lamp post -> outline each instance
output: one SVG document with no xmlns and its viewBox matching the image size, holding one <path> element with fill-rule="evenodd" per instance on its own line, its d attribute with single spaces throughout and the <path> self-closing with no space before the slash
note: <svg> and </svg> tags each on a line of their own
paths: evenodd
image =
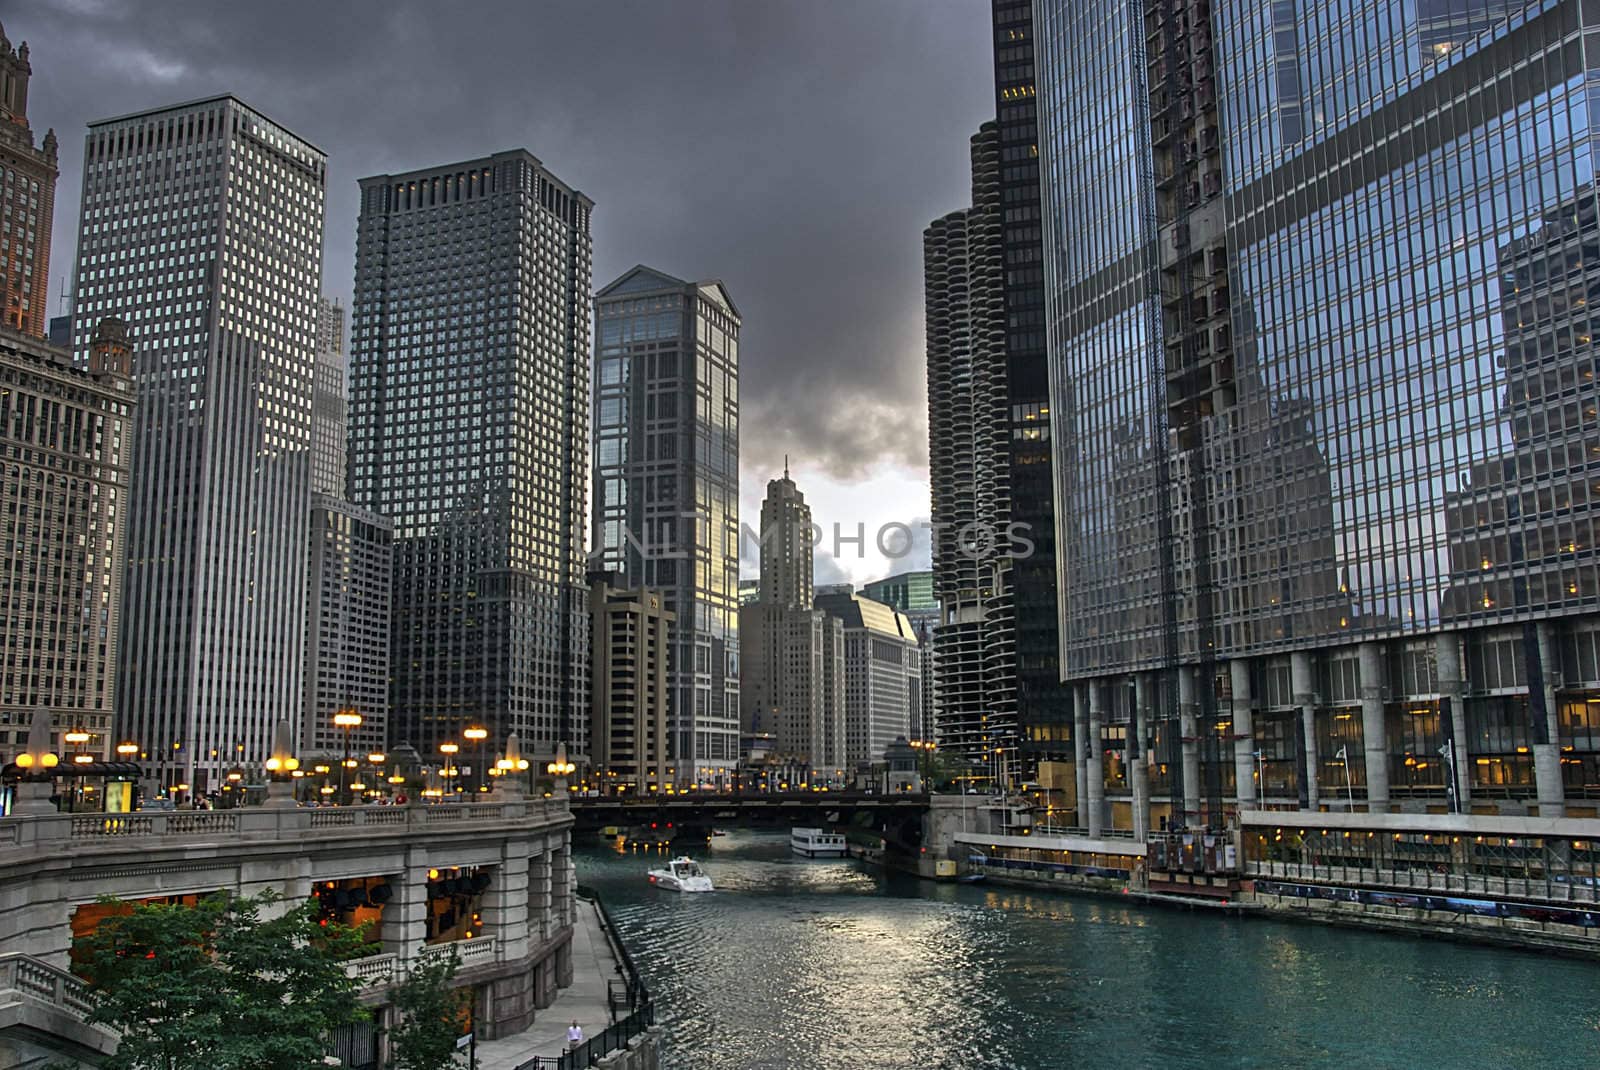
<svg viewBox="0 0 1600 1070">
<path fill-rule="evenodd" d="M 333 718 L 334 724 L 344 730 L 344 752 L 341 764 L 340 787 L 339 797 L 341 802 L 348 801 L 345 792 L 346 772 L 350 763 L 350 738 L 352 729 L 360 726 L 364 720 L 355 709 L 347 707 L 336 712 Z"/>
<path fill-rule="evenodd" d="M 555 779 L 553 793 L 555 797 L 562 798 L 567 797 L 568 788 L 566 778 L 574 772 L 576 767 L 567 758 L 565 743 L 558 743 L 555 759 L 547 765 L 547 772 Z"/>
<path fill-rule="evenodd" d="M 1447 739 L 1438 752 L 1444 760 L 1447 779 L 1446 789 L 1450 812 L 1455 814 L 1459 811 L 1453 742 Z"/>
<path fill-rule="evenodd" d="M 485 741 L 489 733 L 484 727 L 475 725 L 466 728 L 463 732 L 464 738 L 477 744 L 478 753 L 475 770 L 477 781 L 477 791 L 481 793 L 488 790 L 485 780 Z"/>
<path fill-rule="evenodd" d="M 375 789 L 381 793 L 385 781 L 383 766 L 388 756 L 382 752 L 374 751 L 367 754 L 367 760 L 373 767 L 372 775 Z"/>
<path fill-rule="evenodd" d="M 48 712 L 41 708 L 36 713 L 29 733 L 27 749 L 16 756 L 15 762 L 20 771 L 16 813 L 49 814 L 55 809 L 50 800 L 50 780 L 59 761 L 50 744 L 50 718 Z"/>
<path fill-rule="evenodd" d="M 1347 790 L 1347 810 L 1353 813 L 1353 789 L 1351 785 L 1351 779 L 1347 751 L 1347 745 L 1342 745 L 1337 753 L 1343 764 Z"/>
<path fill-rule="evenodd" d="M 65 742 L 73 745 L 73 760 L 75 764 L 87 764 L 88 756 L 82 753 L 82 747 L 90 741 L 90 734 L 80 725 L 63 734 L 63 738 Z M 74 776 L 73 781 L 72 794 L 68 802 L 68 808 L 69 812 L 77 810 L 77 797 L 81 788 L 81 778 Z"/>
<path fill-rule="evenodd" d="M 1257 764 L 1258 791 L 1256 800 L 1258 808 L 1265 809 L 1265 793 L 1266 789 L 1264 773 L 1264 750 L 1258 749 L 1252 752 Z"/>
<path fill-rule="evenodd" d="M 440 752 L 445 755 L 445 763 L 441 771 L 441 776 L 445 782 L 444 786 L 447 791 L 451 788 L 450 779 L 459 771 L 454 767 L 454 757 L 460 750 L 459 745 L 452 741 L 447 741 L 439 745 Z"/>
<path fill-rule="evenodd" d="M 303 775 L 299 768 L 299 760 L 292 755 L 292 736 L 288 721 L 279 721 L 275 731 L 273 750 L 265 765 L 269 780 L 265 806 L 276 809 L 295 808 L 293 780 Z"/>
</svg>

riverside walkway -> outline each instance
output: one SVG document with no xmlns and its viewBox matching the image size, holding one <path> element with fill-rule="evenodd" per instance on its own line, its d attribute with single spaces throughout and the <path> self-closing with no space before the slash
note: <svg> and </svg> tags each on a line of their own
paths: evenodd
<svg viewBox="0 0 1600 1070">
<path fill-rule="evenodd" d="M 477 1044 L 477 1065 L 480 1070 L 517 1070 L 538 1057 L 553 1062 L 567 1049 L 567 1030 L 575 1018 L 588 1038 L 594 1037 L 611 1024 L 607 982 L 624 976 L 605 933 L 596 903 L 581 898 L 576 901 L 572 941 L 573 984 L 561 990 L 553 1004 L 538 1012 L 532 1026 L 517 1035 Z"/>
</svg>

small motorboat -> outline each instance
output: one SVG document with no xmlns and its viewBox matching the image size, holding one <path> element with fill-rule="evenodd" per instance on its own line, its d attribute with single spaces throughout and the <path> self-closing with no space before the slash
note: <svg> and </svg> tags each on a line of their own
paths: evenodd
<svg viewBox="0 0 1600 1070">
<path fill-rule="evenodd" d="M 696 862 L 687 856 L 680 856 L 671 860 L 665 868 L 648 870 L 648 881 L 656 887 L 681 892 L 709 892 L 715 890 L 711 880 L 701 869 Z"/>
<path fill-rule="evenodd" d="M 986 874 L 982 873 L 970 873 L 961 875 L 956 878 L 957 883 L 966 884 L 973 884 L 985 882 Z"/>
</svg>

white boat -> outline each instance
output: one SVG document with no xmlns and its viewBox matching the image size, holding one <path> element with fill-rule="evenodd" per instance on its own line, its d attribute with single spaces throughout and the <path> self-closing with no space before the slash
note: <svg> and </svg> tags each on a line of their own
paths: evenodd
<svg viewBox="0 0 1600 1070">
<path fill-rule="evenodd" d="M 714 890 L 711 879 L 700 869 L 697 863 L 687 856 L 680 856 L 671 860 L 664 869 L 653 869 L 648 872 L 648 879 L 652 885 L 668 890 L 683 892 L 709 892 Z"/>
<path fill-rule="evenodd" d="M 847 843 L 844 836 L 816 828 L 798 828 L 791 828 L 790 846 L 793 853 L 807 857 L 846 857 L 848 850 Z"/>
</svg>

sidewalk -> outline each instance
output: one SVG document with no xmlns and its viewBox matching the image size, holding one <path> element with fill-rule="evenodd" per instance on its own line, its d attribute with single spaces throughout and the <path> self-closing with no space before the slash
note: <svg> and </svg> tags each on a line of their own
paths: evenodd
<svg viewBox="0 0 1600 1070">
<path fill-rule="evenodd" d="M 477 1047 L 478 1070 L 514 1070 L 537 1055 L 554 1059 L 567 1049 L 566 1033 L 573 1020 L 577 1020 L 586 1038 L 592 1038 L 611 1024 L 607 1000 L 607 981 L 623 977 L 602 928 L 597 907 L 589 901 L 577 899 L 572 941 L 573 985 L 560 991 L 552 1006 L 538 1011 L 532 1025 L 522 1033 L 497 1040 L 480 1042 Z"/>
</svg>

